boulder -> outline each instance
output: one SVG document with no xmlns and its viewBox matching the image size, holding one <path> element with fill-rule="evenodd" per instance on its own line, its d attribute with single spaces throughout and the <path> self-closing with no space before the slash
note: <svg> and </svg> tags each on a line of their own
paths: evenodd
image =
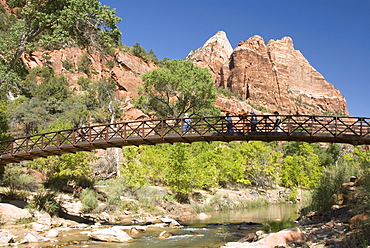
<svg viewBox="0 0 370 248">
<path fill-rule="evenodd" d="M 0 246 L 6 246 L 10 244 L 8 243 L 13 243 L 14 241 L 14 236 L 7 230 L 0 230 Z"/>
<path fill-rule="evenodd" d="M 32 225 L 32 229 L 33 229 L 38 232 L 43 232 L 47 231 L 51 229 L 50 225 L 48 225 L 37 223 L 33 222 L 35 223 L 30 224 Z"/>
<path fill-rule="evenodd" d="M 200 219 L 205 219 L 209 217 L 207 214 L 203 213 L 200 213 L 196 216 Z"/>
<path fill-rule="evenodd" d="M 170 233 L 166 231 L 162 231 L 158 236 L 159 239 L 165 239 L 171 236 L 171 234 Z"/>
<path fill-rule="evenodd" d="M 146 232 L 146 231 L 148 227 L 149 226 L 115 226 L 111 228 L 114 229 L 118 229 L 122 231 L 125 231 L 126 233 L 133 234 L 142 233 Z"/>
<path fill-rule="evenodd" d="M 91 239 L 108 242 L 126 242 L 132 240 L 132 238 L 125 232 L 117 228 L 110 228 L 108 229 L 99 229 L 92 232 L 88 235 Z"/>
<path fill-rule="evenodd" d="M 22 209 L 10 204 L 4 203 L 0 203 L 0 210 L 1 216 L 3 221 L 7 222 L 7 221 L 23 219 L 30 218 L 32 217 L 30 213 L 27 209 Z"/>
<path fill-rule="evenodd" d="M 302 231 L 298 228 L 288 228 L 290 229 L 285 229 L 277 233 L 273 233 L 262 239 L 256 242 L 252 243 L 247 243 L 231 242 L 222 247 L 227 248 L 232 247 L 239 248 L 271 248 L 285 246 L 287 243 L 300 240 L 304 238 L 304 235 Z"/>
<path fill-rule="evenodd" d="M 349 226 L 352 230 L 353 229 L 357 227 L 361 227 L 363 222 L 367 220 L 368 220 L 368 215 L 366 214 L 359 214 L 353 217 L 349 220 Z"/>
<path fill-rule="evenodd" d="M 24 235 L 25 236 L 21 239 L 20 243 L 33 243 L 44 242 L 48 242 L 55 241 L 50 238 L 41 236 L 31 232 L 29 232 Z"/>
<path fill-rule="evenodd" d="M 37 212 L 34 214 L 34 216 L 37 220 L 38 223 L 47 225 L 51 225 L 52 221 L 52 219 L 49 213 L 45 213 Z"/>
<path fill-rule="evenodd" d="M 59 232 L 58 230 L 54 229 L 50 230 L 45 234 L 45 237 L 51 238 L 52 237 L 58 237 L 60 233 Z"/>
</svg>

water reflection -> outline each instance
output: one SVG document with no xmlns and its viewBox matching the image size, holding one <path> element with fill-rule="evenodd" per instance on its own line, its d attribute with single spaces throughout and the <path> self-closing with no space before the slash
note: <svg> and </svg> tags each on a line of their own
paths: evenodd
<svg viewBox="0 0 370 248">
<path fill-rule="evenodd" d="M 261 223 L 265 221 L 290 219 L 294 220 L 298 217 L 297 210 L 297 205 L 293 204 L 281 204 L 277 205 L 264 206 L 257 208 L 249 209 L 238 211 L 216 212 L 210 212 L 206 213 L 211 217 L 203 220 L 195 219 L 186 220 L 185 222 L 188 224 L 214 223 L 233 223 L 250 222 L 254 222 Z"/>
</svg>

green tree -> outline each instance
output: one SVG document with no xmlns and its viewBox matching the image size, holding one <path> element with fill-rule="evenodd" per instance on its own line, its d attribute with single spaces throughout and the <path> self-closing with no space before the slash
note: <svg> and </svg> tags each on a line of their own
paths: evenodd
<svg viewBox="0 0 370 248">
<path fill-rule="evenodd" d="M 10 136 L 6 134 L 7 130 L 9 129 L 8 121 L 9 117 L 9 114 L 8 107 L 5 101 L 0 101 L 0 141 L 10 139 Z"/>
<path fill-rule="evenodd" d="M 150 155 L 152 150 L 158 151 L 153 147 L 140 147 L 127 147 L 123 148 L 123 156 L 124 160 L 121 166 L 121 174 L 125 181 L 128 186 L 134 187 L 146 185 L 150 184 L 150 178 L 151 170 L 150 164 L 140 162 L 141 155 L 147 151 Z M 158 158 L 164 159 L 160 156 L 153 156 L 152 165 L 156 162 Z"/>
<path fill-rule="evenodd" d="M 313 188 L 324 172 L 324 168 L 320 164 L 319 156 L 314 153 L 314 148 L 307 143 L 303 143 L 298 146 L 298 150 L 294 154 L 286 156 L 282 164 L 282 168 L 280 173 L 281 177 L 281 186 L 291 188 L 300 187 L 309 188 Z"/>
<path fill-rule="evenodd" d="M 139 44 L 141 43 L 136 42 L 131 48 L 131 53 L 135 56 L 140 58 L 144 61 L 147 62 L 148 58 L 147 57 L 147 51 Z"/>
<path fill-rule="evenodd" d="M 46 158 L 39 158 L 34 160 L 29 163 L 30 167 L 44 174 L 48 177 L 50 181 L 60 181 L 61 184 L 66 183 L 75 183 L 82 180 L 89 179 L 89 175 L 91 171 L 90 163 L 97 158 L 90 152 L 79 152 L 75 154 L 70 153 L 64 154 L 60 156 L 50 156 Z"/>
<path fill-rule="evenodd" d="M 39 99 L 43 102 L 48 113 L 53 114 L 60 113 L 64 112 L 65 105 L 64 104 L 65 100 L 72 94 L 68 89 L 68 83 L 66 77 L 60 76 L 62 77 L 52 77 L 47 81 L 37 86 L 35 93 L 35 97 Z"/>
<path fill-rule="evenodd" d="M 242 162 L 245 168 L 246 177 L 251 183 L 257 187 L 264 187 L 262 188 L 272 187 L 276 184 L 279 176 L 280 165 L 282 154 L 276 151 L 270 146 L 263 142 L 259 141 L 253 141 L 251 142 L 245 142 L 241 143 L 238 150 L 242 156 Z"/>
<path fill-rule="evenodd" d="M 158 116 L 163 118 L 168 117 L 179 118 L 187 112 L 192 114 L 203 115 L 213 114 L 217 111 L 214 106 L 216 98 L 216 90 L 210 72 L 206 69 L 198 67 L 190 62 L 179 60 L 165 61 L 163 69 L 158 69 L 145 73 L 142 77 L 145 85 L 139 89 L 140 96 L 135 102 L 136 106 L 147 112 L 153 112 Z"/>
<path fill-rule="evenodd" d="M 106 50 L 113 45 L 117 45 L 120 39 L 121 33 L 116 24 L 122 19 L 114 15 L 116 10 L 110 10 L 108 6 L 102 6 L 98 0 L 55 0 L 51 1 L 37 0 L 24 1 L 22 0 L 8 0 L 7 2 L 11 8 L 17 8 L 16 15 L 17 20 L 12 22 L 6 34 L 0 42 L 0 83 L 3 88 L 5 81 L 16 88 L 19 88 L 19 79 L 16 67 L 21 65 L 20 58 L 25 51 L 31 51 L 37 47 L 43 47 L 47 49 L 54 49 L 66 44 L 89 48 L 94 47 L 102 51 Z"/>
<path fill-rule="evenodd" d="M 35 180 L 33 176 L 27 173 L 27 168 L 19 166 L 15 166 L 7 165 L 6 167 L 5 165 L 5 170 L 3 175 L 2 182 L 3 186 L 7 187 L 8 193 L 8 195 L 12 197 L 16 196 L 16 192 L 21 189 L 25 189 L 25 187 L 30 186 L 34 181 Z"/>
<path fill-rule="evenodd" d="M 22 131 L 24 135 L 30 135 L 34 132 L 37 132 L 40 127 L 51 120 L 52 120 L 52 116 L 48 112 L 45 107 L 45 103 L 38 98 L 34 98 L 30 99 L 22 96 L 18 98 L 11 102 L 10 107 L 10 117 L 12 122 L 21 124 L 22 128 L 21 132 Z"/>
<path fill-rule="evenodd" d="M 191 191 L 194 182 L 192 181 L 196 180 L 197 174 L 194 170 L 194 165 L 188 148 L 189 144 L 178 143 L 174 143 L 169 152 L 169 160 L 168 169 L 166 177 L 166 182 L 176 193 L 179 201 L 184 202 L 188 201 L 188 195 Z"/>
</svg>

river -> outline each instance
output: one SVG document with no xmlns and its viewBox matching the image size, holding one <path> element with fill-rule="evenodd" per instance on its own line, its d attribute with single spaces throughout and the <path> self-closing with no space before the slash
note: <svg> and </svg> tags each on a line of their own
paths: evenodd
<svg viewBox="0 0 370 248">
<path fill-rule="evenodd" d="M 75 230 L 64 234 L 61 242 L 81 241 L 80 245 L 73 245 L 69 244 L 68 247 L 84 247 L 99 248 L 103 247 L 112 248 L 142 248 L 146 247 L 155 248 L 209 248 L 214 248 L 219 247 L 229 242 L 235 242 L 244 237 L 251 232 L 255 232 L 257 229 L 243 230 L 239 230 L 240 223 L 245 222 L 262 223 L 266 221 L 287 219 L 294 220 L 298 217 L 296 205 L 288 204 L 280 204 L 239 211 L 217 212 L 206 212 L 211 217 L 204 219 L 187 219 L 183 220 L 186 225 L 183 229 L 157 228 L 148 228 L 144 234 L 133 236 L 134 240 L 127 243 L 107 243 L 91 241 L 87 240 L 86 235 L 81 235 L 80 231 Z M 164 230 L 169 232 L 173 235 L 166 239 L 157 239 L 158 235 Z M 47 244 L 43 243 L 32 247 L 44 247 L 56 245 L 55 243 L 51 244 Z"/>
</svg>

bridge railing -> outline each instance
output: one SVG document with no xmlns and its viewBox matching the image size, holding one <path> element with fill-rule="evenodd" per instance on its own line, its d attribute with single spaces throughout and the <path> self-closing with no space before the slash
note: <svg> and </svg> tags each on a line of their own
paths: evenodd
<svg viewBox="0 0 370 248">
<path fill-rule="evenodd" d="M 241 135 L 249 135 L 255 133 L 268 135 L 273 133 L 277 133 L 282 136 L 290 136 L 298 133 L 310 136 L 318 136 L 341 137 L 347 135 L 352 135 L 359 139 L 370 138 L 370 118 L 362 117 L 328 116 L 288 115 L 279 115 L 280 123 L 276 123 L 277 116 L 273 115 L 257 115 L 258 123 L 254 126 L 249 115 L 240 115 L 236 116 L 231 116 L 233 123 L 232 131 L 227 128 L 225 116 L 207 117 L 196 117 L 190 118 L 191 120 L 189 129 L 184 129 L 184 119 L 180 118 L 124 122 L 118 123 L 85 127 L 46 133 L 0 142 L 0 156 L 11 156 L 24 153 L 27 154 L 35 150 L 43 150 L 49 147 L 54 147 L 60 149 L 66 146 L 77 146 L 83 144 L 93 144 L 99 141 L 107 142 L 111 142 L 117 139 L 128 141 L 132 139 L 145 139 L 156 136 L 160 138 L 164 138 L 172 136 L 185 137 L 191 135 L 203 136 L 207 134 L 229 135 L 231 133 Z"/>
</svg>

